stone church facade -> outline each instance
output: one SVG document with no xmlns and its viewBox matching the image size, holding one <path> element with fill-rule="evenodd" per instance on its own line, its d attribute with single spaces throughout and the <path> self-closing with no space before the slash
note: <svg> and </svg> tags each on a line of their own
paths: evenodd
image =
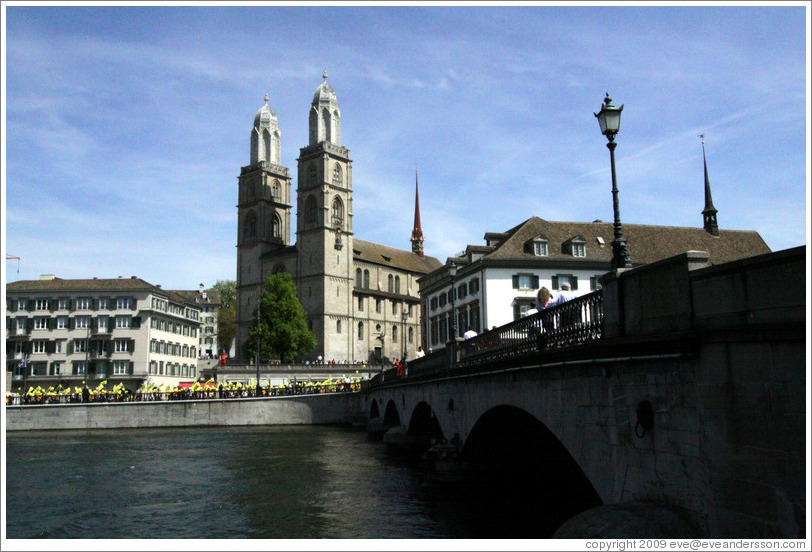
<svg viewBox="0 0 812 552">
<path fill-rule="evenodd" d="M 309 115 L 309 144 L 300 149 L 297 170 L 297 191 L 294 199 L 290 172 L 281 162 L 281 135 L 276 114 L 266 103 L 256 113 L 250 139 L 250 164 L 241 168 L 238 180 L 237 295 L 237 330 L 238 356 L 247 337 L 263 279 L 275 273 L 286 272 L 292 275 L 310 327 L 316 336 L 317 345 L 309 358 L 351 362 L 401 358 L 412 358 L 421 341 L 421 306 L 417 279 L 442 265 L 437 259 L 424 255 L 416 181 L 415 214 L 411 252 L 361 240 L 354 237 L 352 199 L 352 160 L 348 149 L 341 144 L 341 116 L 336 95 L 325 74 L 314 95 Z M 296 205 L 296 243 L 291 243 L 291 220 Z"/>
</svg>

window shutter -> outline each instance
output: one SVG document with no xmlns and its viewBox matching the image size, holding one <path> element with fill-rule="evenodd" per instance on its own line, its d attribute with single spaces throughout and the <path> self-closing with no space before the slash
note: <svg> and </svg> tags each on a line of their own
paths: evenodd
<svg viewBox="0 0 812 552">
<path fill-rule="evenodd" d="M 552 286 L 553 290 L 559 290 L 558 277 L 557 275 L 553 275 L 552 278 Z"/>
<path fill-rule="evenodd" d="M 26 321 L 26 328 L 27 332 L 31 332 L 33 330 L 34 326 L 34 318 L 27 318 Z"/>
<path fill-rule="evenodd" d="M 512 277 L 512 285 L 513 289 L 518 289 L 519 287 L 519 276 L 518 274 L 514 274 Z"/>
<path fill-rule="evenodd" d="M 53 300 L 53 299 L 48 301 L 48 310 L 50 311 L 55 311 L 58 305 L 58 300 Z"/>
<path fill-rule="evenodd" d="M 117 300 L 114 296 L 109 299 L 108 305 L 108 309 L 112 311 L 116 310 L 117 304 Z"/>
<path fill-rule="evenodd" d="M 55 353 L 55 342 L 51 341 L 47 341 L 49 342 L 46 342 L 46 353 L 51 354 Z"/>
<path fill-rule="evenodd" d="M 135 317 L 132 317 L 131 327 L 134 328 L 140 328 L 141 322 L 141 318 L 137 316 L 133 316 Z"/>
<path fill-rule="evenodd" d="M 519 320 L 521 316 L 521 312 L 519 303 L 514 303 L 513 311 L 513 315 L 514 321 Z"/>
<path fill-rule="evenodd" d="M 49 330 L 53 330 L 55 327 L 56 319 L 51 317 L 50 316 L 47 320 L 47 329 Z"/>
<path fill-rule="evenodd" d="M 35 307 L 35 301 L 31 299 L 27 301 L 27 310 L 30 311 L 34 311 Z"/>
<path fill-rule="evenodd" d="M 74 351 L 74 342 L 71 340 L 69 340 L 66 345 L 66 354 L 71 355 Z"/>
<path fill-rule="evenodd" d="M 24 343 L 22 347 L 24 355 L 25 354 L 31 354 L 32 352 L 33 346 L 33 342 L 29 341 L 28 341 Z"/>
<path fill-rule="evenodd" d="M 537 275 L 533 275 L 532 278 L 532 283 L 533 289 L 537 289 L 540 287 L 539 282 L 539 276 Z"/>
<path fill-rule="evenodd" d="M 578 289 L 578 280 L 577 276 L 571 276 L 571 280 L 572 288 L 573 291 Z"/>
<path fill-rule="evenodd" d="M 115 327 L 115 317 L 111 316 L 108 319 L 107 326 L 108 332 L 112 333 L 114 331 Z"/>
<path fill-rule="evenodd" d="M 134 352 L 134 340 L 127 340 L 127 351 L 131 353 Z"/>
</svg>

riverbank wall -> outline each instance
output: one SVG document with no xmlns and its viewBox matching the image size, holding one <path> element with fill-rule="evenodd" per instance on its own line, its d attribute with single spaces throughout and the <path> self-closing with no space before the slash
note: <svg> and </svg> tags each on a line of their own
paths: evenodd
<svg viewBox="0 0 812 552">
<path fill-rule="evenodd" d="M 73 430 L 98 429 L 262 425 L 305 425 L 362 424 L 364 420 L 362 405 L 366 399 L 366 393 L 332 393 L 283 397 L 132 402 L 5 406 L 6 431 Z"/>
</svg>

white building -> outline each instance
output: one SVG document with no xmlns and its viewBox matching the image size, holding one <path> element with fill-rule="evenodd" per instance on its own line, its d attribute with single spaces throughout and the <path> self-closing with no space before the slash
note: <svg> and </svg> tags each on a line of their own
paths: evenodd
<svg viewBox="0 0 812 552">
<path fill-rule="evenodd" d="M 112 279 L 63 279 L 44 275 L 40 279 L 6 284 L 6 349 L 7 371 L 11 376 L 11 390 L 36 386 L 81 386 L 84 381 L 91 388 L 106 380 L 109 388 L 122 381 L 132 391 L 145 382 L 174 386 L 181 382 L 195 381 L 197 375 L 198 343 L 200 327 L 200 306 L 174 292 L 163 290 L 136 277 Z"/>
<path fill-rule="evenodd" d="M 536 216 L 505 232 L 485 234 L 485 246 L 469 245 L 462 255 L 448 259 L 445 265 L 431 272 L 419 280 L 424 319 L 425 347 L 437 350 L 450 340 L 452 305 L 456 314 L 456 335 L 460 338 L 469 325 L 478 333 L 513 321 L 523 316 L 533 306 L 539 289 L 546 286 L 554 296 L 565 282 L 578 297 L 600 288 L 599 278 L 611 269 L 613 225 L 599 221 L 588 223 L 544 221 Z M 697 228 L 639 225 L 622 225 L 633 266 L 647 264 L 690 250 L 709 252 L 711 265 L 770 252 L 769 248 L 757 232 L 718 230 L 715 225 L 706 224 L 704 228 Z M 452 282 L 457 294 L 451 295 L 452 283 L 448 268 L 453 263 L 458 270 Z"/>
<path fill-rule="evenodd" d="M 222 346 L 218 341 L 218 312 L 222 305 L 220 295 L 215 289 L 208 289 L 201 283 L 198 290 L 181 290 L 175 291 L 186 299 L 194 302 L 201 308 L 201 324 L 198 353 L 201 359 L 218 359 L 221 352 L 225 348 L 228 357 L 232 357 L 236 354 L 234 342 Z"/>
</svg>

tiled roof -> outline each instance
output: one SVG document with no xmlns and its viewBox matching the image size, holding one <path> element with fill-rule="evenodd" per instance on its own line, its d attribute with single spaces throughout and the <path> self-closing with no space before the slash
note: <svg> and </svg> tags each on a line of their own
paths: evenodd
<svg viewBox="0 0 812 552">
<path fill-rule="evenodd" d="M 51 293 L 114 292 L 135 292 L 142 291 L 162 294 L 171 300 L 184 303 L 194 303 L 194 300 L 190 300 L 176 291 L 164 290 L 137 277 L 106 279 L 97 278 L 87 279 L 64 279 L 55 277 L 51 279 L 28 280 L 6 283 L 7 293 L 29 293 L 46 292 Z"/>
<path fill-rule="evenodd" d="M 354 260 L 359 261 L 364 261 L 407 271 L 425 274 L 441 266 L 440 261 L 433 257 L 427 256 L 422 257 L 411 251 L 402 250 L 358 239 L 353 239 Z"/>
<path fill-rule="evenodd" d="M 718 237 L 712 236 L 702 228 L 624 224 L 623 233 L 633 265 L 650 263 L 691 250 L 707 251 L 710 255 L 709 264 L 719 264 L 772 251 L 756 231 L 720 230 Z M 597 221 L 588 223 L 576 222 L 549 222 L 534 216 L 505 233 L 506 237 L 484 259 L 539 259 L 525 245 L 538 235 L 548 240 L 548 254 L 544 259 L 548 261 L 564 260 L 604 261 L 610 263 L 612 256 L 611 243 L 614 237 L 613 223 Z M 586 242 L 586 257 L 574 258 L 571 253 L 562 251 L 562 245 L 576 236 L 583 237 Z M 604 241 L 602 246 L 599 241 L 599 236 Z M 498 233 L 487 233 L 492 236 Z"/>
</svg>

